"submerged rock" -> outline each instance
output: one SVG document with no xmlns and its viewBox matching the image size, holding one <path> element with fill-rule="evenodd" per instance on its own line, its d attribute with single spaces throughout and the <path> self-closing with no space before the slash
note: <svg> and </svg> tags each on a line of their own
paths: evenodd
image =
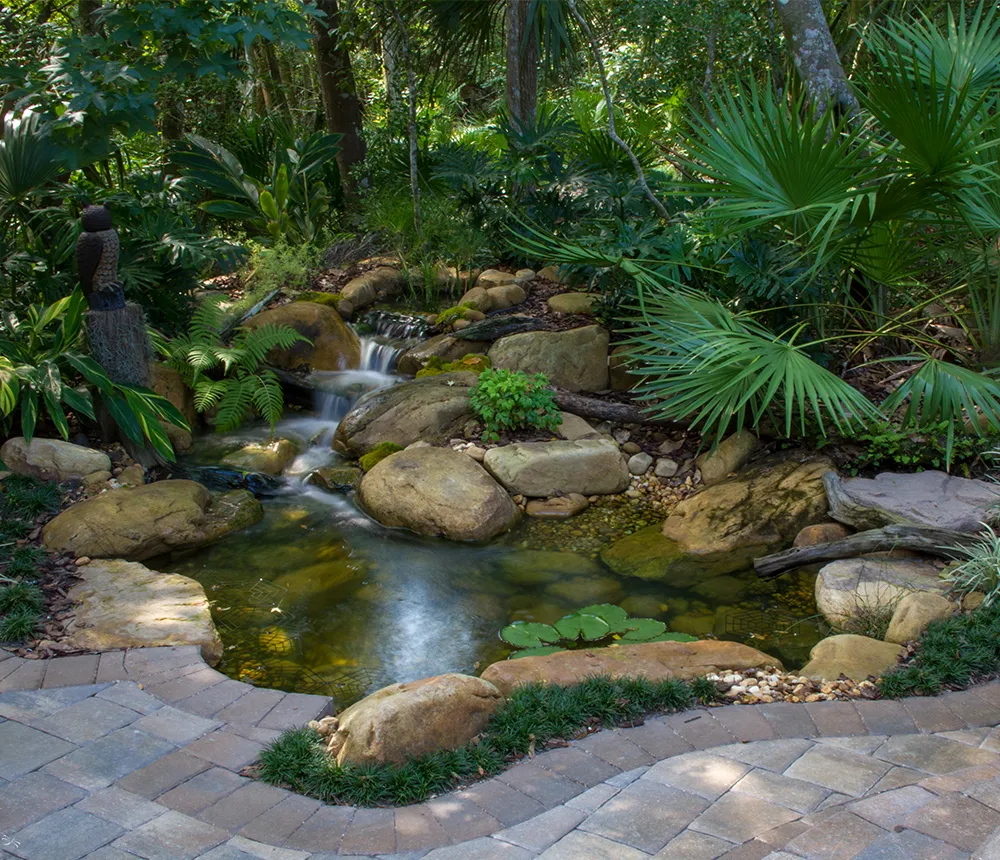
<svg viewBox="0 0 1000 860">
<path fill-rule="evenodd" d="M 608 439 L 580 439 L 573 441 L 519 443 L 490 449 L 483 462 L 491 474 L 512 493 L 535 497 L 547 497 L 560 494 L 578 493 L 586 495 L 619 493 L 628 488 L 630 479 L 628 468 L 616 443 Z"/>
<path fill-rule="evenodd" d="M 0 459 L 10 471 L 47 480 L 61 481 L 78 480 L 94 472 L 107 471 L 111 468 L 110 458 L 103 452 L 57 439 L 48 439 L 35 436 L 29 444 L 23 437 L 11 437 L 0 448 Z"/>
<path fill-rule="evenodd" d="M 521 586 L 532 586 L 544 584 L 568 577 L 600 577 L 602 572 L 599 564 L 589 557 L 577 553 L 540 550 L 519 550 L 503 556 L 498 563 L 507 582 Z"/>
<path fill-rule="evenodd" d="M 116 559 L 92 562 L 78 569 L 79 581 L 67 594 L 76 604 L 73 621 L 68 625 L 69 641 L 77 648 L 98 651 L 143 647 L 198 645 L 207 663 L 214 665 L 222 658 L 222 644 L 212 620 L 207 597 L 202 586 L 194 580 L 184 576 L 152 570 L 141 564 Z"/>
<path fill-rule="evenodd" d="M 508 336 L 497 341 L 488 353 L 494 367 L 525 371 L 530 374 L 543 372 L 552 384 L 570 391 L 603 391 L 609 388 L 608 361 L 609 333 L 600 326 L 594 325 L 561 332 L 530 332 Z"/>
<path fill-rule="evenodd" d="M 344 465 L 343 466 L 321 467 L 310 474 L 307 479 L 308 483 L 331 492 L 340 492 L 344 493 L 356 490 L 359 486 L 362 475 L 362 471 L 358 466 Z"/>
<path fill-rule="evenodd" d="M 492 713 L 503 704 L 504 696 L 489 682 L 468 675 L 446 674 L 404 684 L 395 684 L 377 691 L 348 708 L 336 717 L 324 720 L 329 739 L 328 750 L 339 764 L 351 763 L 357 765 L 400 763 L 425 754 L 458 748 L 484 730 Z"/>
<path fill-rule="evenodd" d="M 559 652 L 545 656 L 525 657 L 493 663 L 482 674 L 482 679 L 489 682 L 507 696 L 519 685 L 537 682 L 562 685 L 574 684 L 594 675 L 618 677 L 642 677 L 654 682 L 671 678 L 690 679 L 726 669 L 760 669 L 770 667 L 783 670 L 781 663 L 774 657 L 742 644 L 728 641 L 705 640 L 696 642 L 658 642 Z"/>
<path fill-rule="evenodd" d="M 586 496 L 576 493 L 571 493 L 564 496 L 557 496 L 546 499 L 533 499 L 527 503 L 525 510 L 528 516 L 539 518 L 567 519 L 584 511 L 589 507 L 589 502 Z"/>
<path fill-rule="evenodd" d="M 168 480 L 129 489 L 114 490 L 76 504 L 59 514 L 44 527 L 41 540 L 46 548 L 79 556 L 142 560 L 159 554 L 203 545 L 259 522 L 263 515 L 261 504 L 247 490 L 235 490 L 213 498 L 205 487 L 192 481 Z"/>
<path fill-rule="evenodd" d="M 234 467 L 238 469 L 273 476 L 280 474 L 295 458 L 298 453 L 297 447 L 292 441 L 285 439 L 276 439 L 268 443 L 255 443 L 247 445 L 225 456 L 220 462 L 224 465 Z"/>
<path fill-rule="evenodd" d="M 821 679 L 834 680 L 843 675 L 855 681 L 861 681 L 871 676 L 880 676 L 894 667 L 906 650 L 899 645 L 852 634 L 840 634 L 823 639 L 812 648 L 809 661 L 800 671 L 799 675 L 816 680 Z"/>
<path fill-rule="evenodd" d="M 338 371 L 359 368 L 361 353 L 359 338 L 335 310 L 324 305 L 310 302 L 293 302 L 261 312 L 249 319 L 245 325 L 250 328 L 271 324 L 290 326 L 308 340 L 296 343 L 288 350 L 274 348 L 268 354 L 268 360 L 279 368 L 290 370 L 305 368 L 317 371 Z"/>
<path fill-rule="evenodd" d="M 455 540 L 487 540 L 507 530 L 518 520 L 520 511 L 508 495 L 476 461 L 449 448 L 431 448 L 410 449 L 393 454 L 373 467 L 362 479 L 359 494 L 361 505 L 383 525 L 406 528 L 421 534 L 442 536 Z"/>
</svg>

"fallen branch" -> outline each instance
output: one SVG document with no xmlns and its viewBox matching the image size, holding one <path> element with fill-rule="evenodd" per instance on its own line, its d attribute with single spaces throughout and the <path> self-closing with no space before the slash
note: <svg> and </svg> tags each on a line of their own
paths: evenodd
<svg viewBox="0 0 1000 860">
<path fill-rule="evenodd" d="M 807 565 L 897 549 L 913 550 L 940 557 L 951 559 L 955 557 L 954 547 L 967 546 L 978 540 L 978 536 L 956 531 L 923 526 L 895 524 L 881 528 L 864 531 L 840 540 L 807 547 L 796 547 L 754 559 L 754 569 L 761 578 L 772 578 L 786 571 Z"/>
<path fill-rule="evenodd" d="M 662 427 L 685 428 L 686 425 L 670 421 L 653 419 L 630 404 L 603 400 L 558 388 L 554 388 L 556 403 L 561 410 L 583 417 L 616 423 L 657 425 Z"/>
</svg>

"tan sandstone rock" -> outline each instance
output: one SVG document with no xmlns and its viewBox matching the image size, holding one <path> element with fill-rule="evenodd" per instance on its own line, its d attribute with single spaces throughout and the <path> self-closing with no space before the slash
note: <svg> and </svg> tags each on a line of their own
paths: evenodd
<svg viewBox="0 0 1000 860">
<path fill-rule="evenodd" d="M 61 481 L 78 480 L 94 472 L 110 470 L 111 460 L 106 453 L 58 439 L 48 439 L 35 436 L 29 444 L 23 437 L 14 437 L 6 441 L 0 449 L 0 460 L 14 473 L 32 476 L 47 480 Z"/>
<path fill-rule="evenodd" d="M 851 534 L 851 530 L 839 523 L 829 522 L 806 526 L 797 534 L 793 542 L 793 547 L 809 547 L 837 541 L 846 538 Z"/>
<path fill-rule="evenodd" d="M 592 314 L 596 301 L 596 295 L 578 292 L 568 292 L 554 295 L 547 300 L 547 304 L 553 312 L 561 314 Z"/>
<path fill-rule="evenodd" d="M 199 416 L 194 404 L 194 393 L 184 382 L 179 372 L 162 363 L 151 363 L 150 368 L 150 388 L 156 393 L 166 398 L 184 417 L 190 430 L 168 423 L 164 423 L 164 429 L 175 450 L 179 452 L 186 452 L 192 447 L 193 441 L 191 429 L 198 427 Z"/>
<path fill-rule="evenodd" d="M 880 676 L 894 667 L 905 651 L 901 646 L 854 634 L 840 634 L 823 639 L 812 648 L 809 661 L 798 674 L 814 680 L 825 679 L 834 680 L 843 675 L 855 681 L 861 681 L 871 676 Z"/>
<path fill-rule="evenodd" d="M 227 455 L 221 460 L 222 464 L 243 470 L 262 473 L 268 475 L 278 475 L 294 460 L 298 453 L 297 445 L 288 439 L 276 439 L 267 443 L 255 443 L 249 444 Z"/>
<path fill-rule="evenodd" d="M 484 730 L 491 715 L 504 701 L 503 695 L 488 681 L 461 674 L 446 674 L 403 684 L 395 684 L 377 691 L 348 708 L 336 717 L 336 728 L 329 736 L 328 750 L 340 764 L 350 763 L 355 765 L 397 763 L 432 752 L 456 749 Z"/>
<path fill-rule="evenodd" d="M 360 342 L 357 336 L 333 308 L 313 302 L 292 302 L 257 314 L 246 322 L 246 326 L 252 328 L 268 324 L 289 325 L 310 341 L 297 343 L 287 350 L 275 348 L 267 354 L 270 362 L 286 370 L 307 368 L 318 371 L 337 371 L 358 368 L 360 363 Z"/>
<path fill-rule="evenodd" d="M 572 391 L 603 391 L 609 387 L 608 362 L 609 333 L 600 326 L 593 325 L 560 332 L 534 331 L 511 335 L 500 339 L 493 345 L 488 354 L 494 367 L 525 371 L 530 374 L 540 372 L 545 374 L 553 385 Z"/>
<path fill-rule="evenodd" d="M 918 592 L 905 596 L 895 608 L 885 639 L 886 642 L 901 644 L 918 639 L 924 632 L 932 621 L 952 617 L 956 608 L 955 604 L 939 594 L 927 592 Z"/>
<path fill-rule="evenodd" d="M 535 497 L 545 497 L 576 492 L 585 495 L 620 493 L 627 488 L 630 480 L 628 469 L 616 443 L 609 439 L 580 439 L 573 441 L 561 441 L 514 444 L 488 449 L 484 462 L 486 469 L 512 493 Z"/>
<path fill-rule="evenodd" d="M 743 430 L 724 439 L 714 451 L 700 455 L 696 460 L 696 464 L 701 471 L 703 484 L 709 486 L 720 483 L 743 467 L 760 444 L 757 436 L 747 430 Z"/>
</svg>

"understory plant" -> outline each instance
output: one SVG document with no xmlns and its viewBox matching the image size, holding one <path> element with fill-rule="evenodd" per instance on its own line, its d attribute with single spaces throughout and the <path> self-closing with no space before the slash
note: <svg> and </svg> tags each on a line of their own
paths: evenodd
<svg viewBox="0 0 1000 860">
<path fill-rule="evenodd" d="M 702 678 L 687 682 L 673 679 L 655 682 L 640 678 L 593 677 L 571 686 L 529 684 L 516 688 L 494 714 L 480 737 L 451 751 L 445 750 L 414 758 L 398 765 L 340 765 L 326 752 L 324 740 L 310 727 L 287 730 L 260 753 L 259 775 L 262 780 L 331 803 L 359 806 L 400 805 L 415 803 L 465 783 L 498 773 L 512 760 L 541 749 L 552 739 L 571 739 L 599 722 L 606 727 L 637 724 L 647 713 L 676 711 L 717 699 L 715 684 Z"/>
<path fill-rule="evenodd" d="M 974 591 L 982 592 L 985 596 L 983 605 L 990 606 L 997 604 L 1000 597 L 1000 537 L 991 525 L 984 524 L 984 531 L 980 539 L 963 546 L 955 546 L 954 552 L 961 560 L 959 564 L 945 571 L 942 577 L 949 582 L 954 590 L 963 594 Z"/>
<path fill-rule="evenodd" d="M 489 368 L 482 372 L 470 395 L 472 409 L 485 426 L 483 439 L 487 441 L 498 441 L 501 433 L 527 428 L 553 430 L 561 424 L 561 414 L 555 402 L 555 396 L 546 376 L 540 372 L 530 376 L 522 371 Z"/>
<path fill-rule="evenodd" d="M 851 431 L 845 438 L 861 447 L 850 468 L 854 472 L 865 469 L 901 469 L 908 471 L 945 468 L 948 463 L 948 422 L 940 422 L 918 429 L 903 430 L 897 425 L 887 422 L 877 422 L 860 431 Z M 959 435 L 953 439 L 950 465 L 968 474 L 972 466 L 983 456 L 990 441 L 974 435 Z"/>
</svg>

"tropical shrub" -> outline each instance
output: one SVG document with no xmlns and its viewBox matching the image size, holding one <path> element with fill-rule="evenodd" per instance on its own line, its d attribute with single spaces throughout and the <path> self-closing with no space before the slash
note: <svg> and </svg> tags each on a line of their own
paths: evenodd
<svg viewBox="0 0 1000 860">
<path fill-rule="evenodd" d="M 561 415 L 546 376 L 540 372 L 529 377 L 524 371 L 488 368 L 482 372 L 470 395 L 471 403 L 474 412 L 485 424 L 484 441 L 498 441 L 501 433 L 526 428 L 553 430 L 561 424 Z"/>
<path fill-rule="evenodd" d="M 994 605 L 1000 597 L 1000 537 L 991 525 L 986 525 L 986 531 L 980 539 L 966 546 L 955 547 L 955 554 L 961 562 L 945 571 L 942 578 L 949 582 L 954 590 L 963 594 L 973 591 L 985 593 L 984 606 Z"/>
<path fill-rule="evenodd" d="M 920 428 L 919 432 L 902 430 L 896 425 L 885 422 L 880 422 L 848 436 L 849 441 L 858 445 L 860 450 L 848 467 L 853 472 L 866 469 L 901 469 L 907 471 L 944 468 L 947 463 L 947 424 L 942 422 Z M 951 464 L 966 473 L 986 453 L 986 447 L 990 440 L 973 435 L 964 434 L 955 438 L 952 448 Z"/>
</svg>

